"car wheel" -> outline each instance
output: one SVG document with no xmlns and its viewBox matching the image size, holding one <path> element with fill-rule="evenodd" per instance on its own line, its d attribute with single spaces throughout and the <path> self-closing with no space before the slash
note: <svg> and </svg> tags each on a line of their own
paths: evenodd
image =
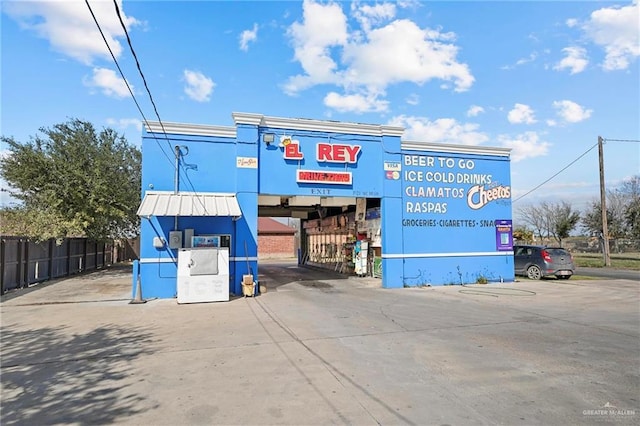
<svg viewBox="0 0 640 426">
<path fill-rule="evenodd" d="M 561 275 L 557 276 L 558 279 L 562 279 L 567 280 L 572 276 L 570 275 Z"/>
<path fill-rule="evenodd" d="M 542 277 L 541 269 L 537 266 L 535 265 L 531 265 L 527 270 L 527 276 L 529 279 L 536 280 L 540 280 Z"/>
</svg>

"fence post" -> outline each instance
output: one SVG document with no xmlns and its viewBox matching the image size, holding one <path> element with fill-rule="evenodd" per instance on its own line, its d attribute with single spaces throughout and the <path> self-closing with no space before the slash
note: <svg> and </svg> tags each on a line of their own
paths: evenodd
<svg viewBox="0 0 640 426">
<path fill-rule="evenodd" d="M 66 255 L 67 265 L 66 272 L 66 276 L 70 276 L 71 274 L 71 249 L 72 245 L 71 242 L 71 238 L 66 238 L 67 251 Z"/>
<path fill-rule="evenodd" d="M 23 265 L 22 261 L 23 259 L 23 254 L 22 239 L 18 238 L 16 243 L 17 261 L 15 274 L 16 274 L 15 278 L 16 282 L 16 288 L 22 288 L 22 279 L 23 275 L 22 271 Z"/>
<path fill-rule="evenodd" d="M 5 239 L 3 238 L 1 239 L 0 240 L 0 263 L 1 267 L 0 276 L 0 295 L 3 295 L 5 292 L 5 274 L 6 270 L 5 243 Z"/>
<path fill-rule="evenodd" d="M 23 275 L 24 273 L 24 279 L 23 288 L 25 288 L 29 286 L 29 247 L 30 243 L 29 240 L 26 240 L 24 246 L 25 253 L 24 266 Z"/>
<path fill-rule="evenodd" d="M 86 238 L 84 238 L 83 250 L 82 259 L 82 265 L 85 271 L 87 268 L 87 251 L 88 239 Z M 81 270 L 78 272 L 82 272 L 82 268 Z"/>
<path fill-rule="evenodd" d="M 80 258 L 81 266 L 79 271 L 77 272 L 81 272 L 87 269 L 87 239 L 83 237 L 82 242 L 82 257 Z"/>
<path fill-rule="evenodd" d="M 49 238 L 48 251 L 49 249 L 48 258 L 48 279 L 51 280 L 54 278 L 53 275 L 54 268 L 53 265 L 54 259 L 55 241 L 52 237 L 50 240 Z"/>
</svg>

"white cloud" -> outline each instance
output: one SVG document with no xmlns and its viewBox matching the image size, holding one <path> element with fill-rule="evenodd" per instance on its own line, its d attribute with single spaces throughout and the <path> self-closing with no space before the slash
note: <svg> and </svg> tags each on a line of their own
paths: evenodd
<svg viewBox="0 0 640 426">
<path fill-rule="evenodd" d="M 516 65 L 522 65 L 527 63 L 532 62 L 536 59 L 538 55 L 537 52 L 534 52 L 530 54 L 529 57 L 519 59 L 516 63 Z"/>
<path fill-rule="evenodd" d="M 331 3 L 323 5 L 306 0 L 303 5 L 303 23 L 296 22 L 292 24 L 287 33 L 292 40 L 294 48 L 294 57 L 303 68 L 305 75 L 298 75 L 291 77 L 284 87 L 285 91 L 290 94 L 295 94 L 300 91 L 317 84 L 338 82 L 338 77 L 335 73 L 337 65 L 331 57 L 330 47 L 346 44 L 348 38 L 347 29 L 347 19 L 339 4 Z"/>
<path fill-rule="evenodd" d="M 637 0 L 631 4 L 623 7 L 615 6 L 599 9 L 591 13 L 590 18 L 581 26 L 586 35 L 593 43 L 604 48 L 606 56 L 602 65 L 606 71 L 627 69 L 631 61 L 640 56 L 640 35 L 639 6 Z"/>
<path fill-rule="evenodd" d="M 586 109 L 580 105 L 572 101 L 568 100 L 564 100 L 560 101 L 553 101 L 553 107 L 557 110 L 557 114 L 565 123 L 575 123 L 586 120 L 590 117 L 594 110 Z"/>
<path fill-rule="evenodd" d="M 353 16 L 358 20 L 364 32 L 368 32 L 373 25 L 378 25 L 395 17 L 396 13 L 396 5 L 392 3 L 380 3 L 373 5 L 365 4 L 361 4 L 357 2 L 353 2 L 351 7 Z"/>
<path fill-rule="evenodd" d="M 505 70 L 509 70 L 514 69 L 518 66 L 524 65 L 524 64 L 532 62 L 536 60 L 538 56 L 538 52 L 532 52 L 528 57 L 524 58 L 518 59 L 514 65 L 506 65 L 501 67 L 501 69 Z"/>
<path fill-rule="evenodd" d="M 2 4 L 4 12 L 18 23 L 22 29 L 34 32 L 38 36 L 49 41 L 54 50 L 73 58 L 87 65 L 91 65 L 95 58 L 111 59 L 111 56 L 93 19 L 85 3 L 80 1 L 7 1 Z M 115 39 L 126 36 L 114 11 L 113 1 L 91 1 L 90 5 L 115 56 L 119 57 L 122 51 L 122 45 Z M 132 27 L 142 23 L 132 17 L 125 16 L 122 6 L 122 0 L 118 0 L 118 6 L 128 31 Z"/>
<path fill-rule="evenodd" d="M 186 84 L 184 88 L 184 91 L 190 99 L 200 102 L 209 101 L 215 85 L 213 81 L 200 72 L 185 69 L 183 73 L 183 77 Z"/>
<path fill-rule="evenodd" d="M 419 104 L 420 100 L 419 95 L 418 95 L 414 93 L 408 96 L 405 101 L 406 101 L 407 104 L 412 105 L 414 106 Z"/>
<path fill-rule="evenodd" d="M 292 24 L 288 31 L 294 50 L 294 59 L 300 63 L 304 73 L 290 77 L 283 87 L 286 93 L 293 95 L 313 86 L 321 84 L 331 84 L 342 88 L 349 97 L 353 93 L 367 92 L 366 99 L 383 93 L 390 84 L 409 82 L 421 85 L 435 79 L 451 83 L 455 91 L 461 92 L 469 89 L 475 80 L 467 65 L 457 61 L 458 47 L 454 44 L 455 34 L 419 27 L 412 21 L 404 19 L 394 19 L 396 6 L 390 2 L 374 5 L 352 5 L 351 11 L 360 26 L 358 30 L 348 26 L 348 19 L 339 3 L 320 4 L 310 0 L 306 0 L 303 5 L 303 21 Z"/>
<path fill-rule="evenodd" d="M 358 113 L 371 112 L 384 112 L 388 110 L 389 101 L 380 100 L 377 96 L 368 94 L 366 95 L 359 94 L 341 95 L 335 92 L 329 92 L 324 99 L 325 106 L 332 108 L 340 112 L 354 112 Z"/>
<path fill-rule="evenodd" d="M 396 20 L 386 26 L 371 30 L 367 35 L 367 42 L 360 44 L 350 44 L 344 47 L 343 58 L 348 67 L 343 76 L 349 84 L 358 84 L 383 89 L 390 84 L 402 82 L 410 82 L 421 84 L 433 79 L 438 79 L 453 83 L 457 92 L 467 91 L 473 83 L 474 79 L 470 73 L 467 65 L 456 62 L 458 49 L 455 45 L 442 42 L 439 40 L 450 40 L 453 36 L 449 33 L 441 33 L 437 31 L 419 28 L 414 22 L 407 20 Z"/>
<path fill-rule="evenodd" d="M 138 131 L 142 131 L 142 120 L 135 118 L 123 118 L 121 119 L 107 118 L 106 122 L 109 125 L 123 130 L 132 127 Z"/>
<path fill-rule="evenodd" d="M 400 115 L 392 118 L 388 124 L 394 126 L 404 127 L 405 131 L 403 136 L 403 140 L 420 141 L 438 143 L 445 143 L 463 145 L 479 145 L 489 140 L 488 136 L 484 133 L 478 131 L 478 125 L 471 123 L 460 123 L 451 118 L 442 118 L 432 121 L 424 117 L 420 117 Z"/>
<path fill-rule="evenodd" d="M 124 80 L 113 70 L 105 68 L 93 68 L 93 73 L 91 77 L 86 77 L 82 80 L 85 86 L 98 89 L 107 96 L 121 99 L 130 95 L 130 93 Z M 132 91 L 133 91 L 133 86 L 129 85 Z"/>
<path fill-rule="evenodd" d="M 469 109 L 466 114 L 469 117 L 474 117 L 480 114 L 480 113 L 484 113 L 485 111 L 483 107 L 475 105 L 472 105 Z"/>
<path fill-rule="evenodd" d="M 565 21 L 566 25 L 570 28 L 572 28 L 578 25 L 578 20 L 574 18 L 570 18 Z"/>
<path fill-rule="evenodd" d="M 249 43 L 251 42 L 255 42 L 257 39 L 258 26 L 255 22 L 252 30 L 246 30 L 242 32 L 239 38 L 240 40 L 240 49 L 244 51 L 248 51 Z"/>
<path fill-rule="evenodd" d="M 512 149 L 511 154 L 511 159 L 514 163 L 528 158 L 532 158 L 546 155 L 551 145 L 549 142 L 541 141 L 539 135 L 535 132 L 526 132 L 517 136 L 501 135 L 497 138 L 502 147 L 508 148 Z"/>
<path fill-rule="evenodd" d="M 589 62 L 587 58 L 586 49 L 580 47 L 567 47 L 561 50 L 567 55 L 552 68 L 556 70 L 560 70 L 569 69 L 571 74 L 576 74 L 581 72 L 585 69 Z"/>
<path fill-rule="evenodd" d="M 421 8 L 422 4 L 420 0 L 398 0 L 395 2 L 399 8 L 407 8 L 416 9 Z"/>
<path fill-rule="evenodd" d="M 530 106 L 524 104 L 516 103 L 513 109 L 509 112 L 507 117 L 509 122 L 513 124 L 519 124 L 523 123 L 528 124 L 532 124 L 536 122 L 533 111 Z"/>
</svg>

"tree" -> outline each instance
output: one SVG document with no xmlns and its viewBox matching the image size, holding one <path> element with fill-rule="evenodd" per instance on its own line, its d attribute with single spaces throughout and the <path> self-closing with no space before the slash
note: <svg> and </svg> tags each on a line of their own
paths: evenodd
<svg viewBox="0 0 640 426">
<path fill-rule="evenodd" d="M 530 226 L 541 241 L 547 240 L 552 237 L 561 245 L 563 239 L 567 238 L 572 230 L 575 228 L 580 219 L 580 214 L 572 209 L 571 205 L 565 202 L 559 203 L 553 203 L 543 202 L 538 205 L 525 205 L 517 211 L 521 221 Z"/>
<path fill-rule="evenodd" d="M 531 226 L 533 234 L 537 235 L 541 241 L 549 236 L 546 218 L 546 214 L 542 206 L 529 205 L 525 205 L 518 210 L 518 214 L 521 220 L 526 224 Z"/>
<path fill-rule="evenodd" d="M 629 179 L 624 181 L 621 186 L 612 190 L 608 190 L 606 194 L 607 218 L 608 232 L 611 238 L 629 238 L 636 239 L 640 238 L 640 175 L 636 175 Z M 599 199 L 592 201 L 590 208 L 586 210 L 582 216 L 581 224 L 590 234 L 600 236 L 602 232 L 602 225 L 601 204 Z"/>
<path fill-rule="evenodd" d="M 518 227 L 513 230 L 513 238 L 519 243 L 524 244 L 528 244 L 532 243 L 533 239 L 533 232 L 525 227 Z"/>
<path fill-rule="evenodd" d="M 551 224 L 550 231 L 556 241 L 562 246 L 562 240 L 568 237 L 570 233 L 577 225 L 580 219 L 580 213 L 572 209 L 571 205 L 564 201 L 559 204 L 552 204 L 549 206 L 550 224 Z"/>
<path fill-rule="evenodd" d="M 68 122 L 39 130 L 45 137 L 35 136 L 27 143 L 19 143 L 12 138 L 2 137 L 2 142 L 8 146 L 9 154 L 0 159 L 0 174 L 12 188 L 12 195 L 22 201 L 22 205 L 4 211 L 3 216 L 14 219 L 13 226 L 19 228 L 28 236 L 41 239 L 80 235 L 99 240 L 129 236 L 137 232 L 139 222 L 136 213 L 140 200 L 141 152 L 137 147 L 128 144 L 125 138 L 112 129 L 107 128 L 97 133 L 91 123 L 72 118 Z"/>
<path fill-rule="evenodd" d="M 624 210 L 623 215 L 627 231 L 627 237 L 638 240 L 640 239 L 640 175 L 636 175 L 624 181 L 620 189 L 620 191 L 627 200 Z"/>
<path fill-rule="evenodd" d="M 581 220 L 581 225 L 587 232 L 591 236 L 601 236 L 602 232 L 602 225 L 601 206 L 601 202 L 593 200 L 589 208 L 584 211 Z M 611 218 L 607 217 L 608 224 Z"/>
</svg>

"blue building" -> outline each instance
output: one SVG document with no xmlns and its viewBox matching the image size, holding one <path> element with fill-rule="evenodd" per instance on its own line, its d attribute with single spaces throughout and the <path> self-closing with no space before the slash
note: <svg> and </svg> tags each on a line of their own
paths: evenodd
<svg viewBox="0 0 640 426">
<path fill-rule="evenodd" d="M 299 262 L 345 262 L 356 266 L 349 273 L 370 273 L 357 266 L 357 255 L 374 253 L 381 271 L 382 286 L 388 288 L 429 285 L 451 285 L 465 283 L 509 281 L 514 279 L 511 220 L 510 151 L 503 148 L 451 145 L 401 140 L 404 129 L 390 126 L 275 117 L 246 113 L 232 113 L 235 127 L 151 122 L 143 133 L 142 192 L 143 200 L 138 212 L 141 217 L 140 280 L 144 297 L 176 298 L 179 252 L 207 244 L 228 249 L 229 293 L 241 295 L 243 278 L 249 274 L 256 278 L 259 269 L 257 253 L 257 216 L 287 216 L 301 218 L 302 248 Z"/>
</svg>

